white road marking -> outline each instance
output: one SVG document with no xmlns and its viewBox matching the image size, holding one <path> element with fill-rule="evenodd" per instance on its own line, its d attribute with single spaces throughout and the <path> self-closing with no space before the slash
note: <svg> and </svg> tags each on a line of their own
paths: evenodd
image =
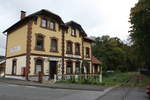
<svg viewBox="0 0 150 100">
<path fill-rule="evenodd" d="M 31 86 L 26 86 L 24 87 L 31 88 L 35 88 L 37 87 Z"/>
</svg>

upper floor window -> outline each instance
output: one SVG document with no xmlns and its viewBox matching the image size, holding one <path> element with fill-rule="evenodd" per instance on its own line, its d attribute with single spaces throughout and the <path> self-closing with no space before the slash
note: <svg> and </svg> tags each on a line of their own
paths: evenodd
<svg viewBox="0 0 150 100">
<path fill-rule="evenodd" d="M 51 30 L 55 30 L 55 24 L 52 20 L 50 23 L 50 28 Z"/>
<path fill-rule="evenodd" d="M 45 18 L 42 18 L 41 25 L 43 27 L 51 30 L 55 30 L 55 22 L 53 21 L 51 21 Z"/>
<path fill-rule="evenodd" d="M 71 35 L 75 37 L 76 35 L 76 29 L 72 28 L 71 31 Z"/>
<path fill-rule="evenodd" d="M 79 43 L 75 43 L 75 53 L 76 55 L 80 55 L 80 44 Z"/>
<path fill-rule="evenodd" d="M 46 28 L 47 26 L 47 20 L 44 18 L 43 17 L 41 24 L 41 26 Z"/>
<path fill-rule="evenodd" d="M 36 45 L 35 49 L 38 50 L 44 50 L 44 36 L 40 35 L 37 35 L 36 38 Z"/>
<path fill-rule="evenodd" d="M 86 47 L 86 57 L 90 57 L 90 48 L 88 47 Z"/>
<path fill-rule="evenodd" d="M 58 51 L 57 40 L 58 39 L 51 39 L 51 50 L 49 51 L 56 52 Z"/>
<path fill-rule="evenodd" d="M 72 54 L 73 53 L 72 48 L 72 43 L 73 42 L 69 41 L 67 43 L 67 49 L 66 53 L 68 54 Z"/>
</svg>

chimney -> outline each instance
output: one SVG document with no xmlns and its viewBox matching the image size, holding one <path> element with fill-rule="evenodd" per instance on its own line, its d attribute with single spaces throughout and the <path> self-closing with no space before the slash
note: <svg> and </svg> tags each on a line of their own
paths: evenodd
<svg viewBox="0 0 150 100">
<path fill-rule="evenodd" d="M 26 17 L 26 12 L 25 11 L 21 11 L 21 14 L 20 19 L 24 19 L 22 18 Z"/>
</svg>

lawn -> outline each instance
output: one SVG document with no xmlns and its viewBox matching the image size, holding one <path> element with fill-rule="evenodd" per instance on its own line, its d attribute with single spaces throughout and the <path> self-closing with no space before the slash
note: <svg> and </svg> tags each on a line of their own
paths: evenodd
<svg viewBox="0 0 150 100">
<path fill-rule="evenodd" d="M 79 78 L 77 79 L 73 78 L 69 80 L 61 81 L 63 80 L 59 81 L 58 82 L 58 83 L 75 84 L 85 84 L 98 85 L 113 86 L 119 85 L 134 86 L 148 86 L 146 85 L 150 84 L 150 77 L 148 76 L 142 75 L 137 72 L 123 72 L 125 73 L 118 72 L 115 72 L 111 73 L 105 73 L 103 76 L 103 81 L 102 83 L 98 82 L 100 81 L 94 78 Z"/>
</svg>

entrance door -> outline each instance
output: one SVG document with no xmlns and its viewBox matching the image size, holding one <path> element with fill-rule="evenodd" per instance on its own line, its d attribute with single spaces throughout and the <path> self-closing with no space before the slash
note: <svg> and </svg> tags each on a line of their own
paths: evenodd
<svg viewBox="0 0 150 100">
<path fill-rule="evenodd" d="M 50 61 L 50 63 L 49 70 L 50 68 L 49 75 L 49 79 L 54 79 L 54 74 L 57 74 L 57 62 L 55 61 Z"/>
</svg>

